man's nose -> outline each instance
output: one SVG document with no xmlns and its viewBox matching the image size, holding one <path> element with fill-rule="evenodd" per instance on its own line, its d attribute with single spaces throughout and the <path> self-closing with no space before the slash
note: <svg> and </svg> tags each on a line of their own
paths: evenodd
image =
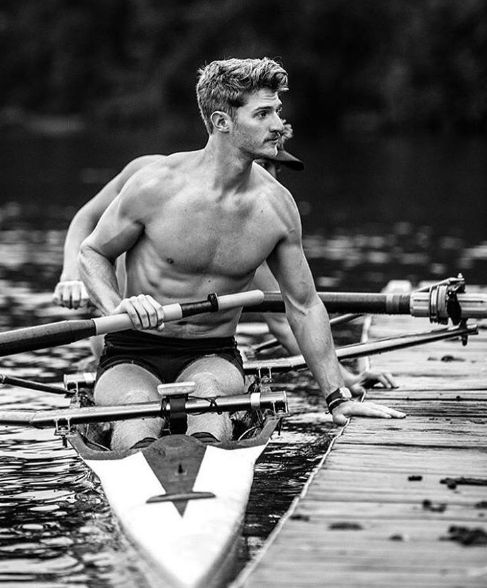
<svg viewBox="0 0 487 588">
<path fill-rule="evenodd" d="M 282 133 L 284 129 L 284 125 L 282 120 L 279 115 L 279 114 L 275 113 L 274 114 L 271 120 L 271 129 L 273 132 L 277 132 Z"/>
</svg>

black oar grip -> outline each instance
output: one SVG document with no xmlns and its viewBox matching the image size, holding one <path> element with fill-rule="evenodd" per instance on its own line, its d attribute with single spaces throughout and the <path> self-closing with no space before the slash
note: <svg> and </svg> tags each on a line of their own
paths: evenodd
<svg viewBox="0 0 487 588">
<path fill-rule="evenodd" d="M 81 319 L 77 320 L 62 321 L 45 325 L 24 328 L 6 332 L 0 334 L 0 356 L 2 356 L 45 348 L 58 345 L 67 344 L 92 335 L 96 334 L 95 324 L 92 319 Z"/>
</svg>

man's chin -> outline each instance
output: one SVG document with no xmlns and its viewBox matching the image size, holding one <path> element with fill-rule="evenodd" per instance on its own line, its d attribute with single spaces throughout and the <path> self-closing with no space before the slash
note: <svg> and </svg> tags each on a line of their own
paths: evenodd
<svg viewBox="0 0 487 588">
<path fill-rule="evenodd" d="M 278 152 L 278 149 L 277 144 L 269 143 L 265 148 L 261 154 L 260 153 L 259 157 L 267 159 L 273 159 L 277 156 Z"/>
</svg>

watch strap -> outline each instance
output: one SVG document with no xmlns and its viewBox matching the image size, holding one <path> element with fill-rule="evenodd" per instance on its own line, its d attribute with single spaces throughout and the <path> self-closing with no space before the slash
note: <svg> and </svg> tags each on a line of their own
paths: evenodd
<svg viewBox="0 0 487 588">
<path fill-rule="evenodd" d="M 330 394 L 326 397 L 326 401 L 329 411 L 332 412 L 335 408 L 341 404 L 349 401 L 350 397 L 343 394 L 340 388 Z"/>
</svg>

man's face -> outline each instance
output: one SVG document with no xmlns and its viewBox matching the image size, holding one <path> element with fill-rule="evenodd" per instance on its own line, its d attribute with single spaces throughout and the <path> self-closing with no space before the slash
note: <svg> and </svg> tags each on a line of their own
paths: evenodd
<svg viewBox="0 0 487 588">
<path fill-rule="evenodd" d="M 236 117 L 233 123 L 232 135 L 234 144 L 253 159 L 260 158 L 272 158 L 277 155 L 279 138 L 283 128 L 283 123 L 280 117 L 281 107 L 281 102 L 277 93 L 265 88 L 248 95 L 246 103 L 241 107 L 237 109 Z"/>
</svg>

